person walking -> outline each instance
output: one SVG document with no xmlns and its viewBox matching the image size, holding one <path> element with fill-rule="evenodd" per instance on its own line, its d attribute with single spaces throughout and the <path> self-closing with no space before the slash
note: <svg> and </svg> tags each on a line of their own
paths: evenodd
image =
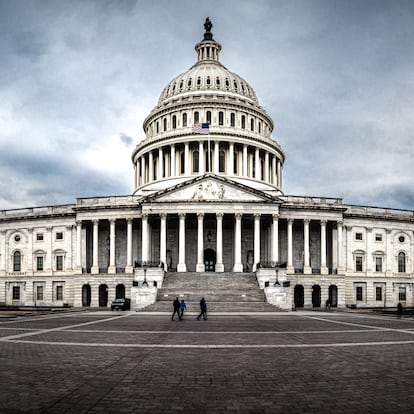
<svg viewBox="0 0 414 414">
<path fill-rule="evenodd" d="M 176 313 L 180 320 L 180 303 L 178 298 L 177 296 L 173 303 L 173 307 L 172 322 L 174 319 Z"/>
<path fill-rule="evenodd" d="M 184 310 L 187 310 L 186 304 L 183 298 L 180 303 L 180 320 L 183 320 Z"/>
<path fill-rule="evenodd" d="M 331 308 L 331 300 L 328 298 L 326 301 L 325 311 L 326 310 L 330 310 Z"/>
<path fill-rule="evenodd" d="M 207 320 L 207 301 L 206 303 L 204 296 L 200 301 L 200 313 L 197 318 L 199 321 L 202 316 L 204 320 Z"/>
</svg>

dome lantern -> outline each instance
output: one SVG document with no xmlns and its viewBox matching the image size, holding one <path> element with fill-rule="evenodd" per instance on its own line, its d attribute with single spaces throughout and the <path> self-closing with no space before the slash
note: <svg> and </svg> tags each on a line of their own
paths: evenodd
<svg viewBox="0 0 414 414">
<path fill-rule="evenodd" d="M 204 24 L 205 31 L 204 35 L 204 39 L 195 46 L 195 50 L 197 51 L 198 59 L 198 63 L 206 62 L 211 63 L 215 61 L 219 63 L 219 53 L 221 50 L 221 45 L 214 40 L 211 32 L 212 24 L 208 16 Z"/>
</svg>

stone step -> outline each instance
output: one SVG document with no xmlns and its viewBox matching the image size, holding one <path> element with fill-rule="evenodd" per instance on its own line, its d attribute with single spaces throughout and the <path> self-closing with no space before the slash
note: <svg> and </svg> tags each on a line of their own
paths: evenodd
<svg viewBox="0 0 414 414">
<path fill-rule="evenodd" d="M 208 305 L 208 313 L 227 312 L 225 313 L 238 312 L 282 312 L 282 310 L 276 306 L 270 304 L 266 302 L 228 302 L 220 301 L 222 302 L 207 301 Z M 172 301 L 161 301 L 148 306 L 145 308 L 138 311 L 139 312 L 173 312 L 173 308 Z M 193 314 L 198 314 L 200 311 L 199 301 L 195 302 L 191 301 L 186 301 L 187 311 Z"/>
<path fill-rule="evenodd" d="M 248 292 L 234 292 L 230 291 L 226 292 L 202 291 L 196 291 L 192 292 L 184 291 L 171 291 L 165 292 L 162 288 L 157 295 L 157 301 L 169 301 L 173 300 L 178 297 L 187 301 L 196 301 L 201 299 L 201 297 L 208 297 L 212 301 L 218 302 L 222 301 L 229 302 L 246 302 L 250 301 L 257 302 L 265 302 L 265 296 L 262 291 Z"/>
</svg>

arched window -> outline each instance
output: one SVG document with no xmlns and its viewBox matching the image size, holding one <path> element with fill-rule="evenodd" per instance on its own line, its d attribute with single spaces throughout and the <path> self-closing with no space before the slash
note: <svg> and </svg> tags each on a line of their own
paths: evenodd
<svg viewBox="0 0 414 414">
<path fill-rule="evenodd" d="M 225 173 L 225 152 L 224 150 L 220 150 L 219 153 L 219 172 Z"/>
<path fill-rule="evenodd" d="M 18 272 L 22 271 L 21 270 L 21 255 L 20 251 L 15 251 L 13 255 L 13 271 Z"/>
<path fill-rule="evenodd" d="M 254 131 L 254 121 L 253 117 L 250 121 L 250 127 L 251 131 Z"/>
<path fill-rule="evenodd" d="M 209 87 L 211 83 L 210 77 L 208 75 L 206 82 Z"/>
<path fill-rule="evenodd" d="M 167 131 L 167 120 L 165 117 L 163 120 L 163 131 Z"/>
<path fill-rule="evenodd" d="M 194 174 L 195 173 L 199 172 L 199 152 L 198 150 L 194 150 L 193 153 L 193 159 L 192 164 Z"/>
<path fill-rule="evenodd" d="M 233 81 L 234 89 L 237 90 L 238 88 L 238 86 L 236 80 Z"/>
<path fill-rule="evenodd" d="M 224 114 L 221 110 L 219 113 L 219 125 L 221 125 L 221 127 L 224 123 Z"/>
<path fill-rule="evenodd" d="M 220 86 L 220 79 L 218 76 L 216 79 L 216 85 L 219 86 Z"/>
<path fill-rule="evenodd" d="M 157 120 L 156 125 L 156 132 L 158 135 L 159 131 L 159 123 Z"/>
<path fill-rule="evenodd" d="M 199 76 L 197 79 L 197 86 L 200 86 L 201 84 L 201 79 Z"/>
<path fill-rule="evenodd" d="M 187 113 L 183 113 L 182 118 L 182 123 L 183 127 L 187 127 Z"/>
<path fill-rule="evenodd" d="M 258 127 L 258 132 L 261 133 L 261 123 L 259 120 Z"/>
<path fill-rule="evenodd" d="M 199 123 L 199 112 L 197 111 L 195 112 L 194 113 L 194 122 L 195 124 Z"/>
<path fill-rule="evenodd" d="M 246 119 L 245 115 L 242 115 L 241 120 L 241 128 L 244 129 L 245 129 Z"/>
<path fill-rule="evenodd" d="M 211 124 L 211 111 L 207 111 L 206 113 L 206 117 L 207 123 Z"/>
<path fill-rule="evenodd" d="M 173 115 L 172 120 L 172 128 L 175 129 L 176 129 L 177 125 L 177 119 L 176 115 Z"/>
<path fill-rule="evenodd" d="M 263 180 L 264 180 L 264 160 L 262 160 L 264 159 L 260 160 L 261 168 L 261 175 L 260 179 Z"/>
<path fill-rule="evenodd" d="M 404 252 L 400 252 L 398 255 L 398 272 L 401 273 L 405 273 L 406 271 L 406 256 Z"/>
<path fill-rule="evenodd" d="M 180 174 L 184 174 L 185 172 L 185 156 L 184 151 L 181 151 L 180 154 Z"/>
<path fill-rule="evenodd" d="M 187 86 L 190 87 L 192 86 L 192 78 L 189 78 L 188 81 Z"/>
<path fill-rule="evenodd" d="M 230 125 L 231 127 L 235 127 L 235 113 L 231 113 L 230 116 Z"/>
<path fill-rule="evenodd" d="M 229 88 L 230 84 L 229 80 L 227 77 L 225 80 L 226 87 Z"/>
</svg>

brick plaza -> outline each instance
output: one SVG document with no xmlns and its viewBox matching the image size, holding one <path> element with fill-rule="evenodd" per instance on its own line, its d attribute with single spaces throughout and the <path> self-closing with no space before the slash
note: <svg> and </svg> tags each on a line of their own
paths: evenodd
<svg viewBox="0 0 414 414">
<path fill-rule="evenodd" d="M 211 314 L 207 321 L 197 321 L 195 312 L 187 314 L 183 321 L 171 321 L 170 314 L 152 314 L 83 311 L 58 314 L 0 319 L 0 412 L 7 414 L 30 413 L 148 413 L 176 412 L 191 413 L 334 413 L 408 413 L 414 411 L 414 319 L 341 312 L 299 312 L 268 314 Z"/>
</svg>

